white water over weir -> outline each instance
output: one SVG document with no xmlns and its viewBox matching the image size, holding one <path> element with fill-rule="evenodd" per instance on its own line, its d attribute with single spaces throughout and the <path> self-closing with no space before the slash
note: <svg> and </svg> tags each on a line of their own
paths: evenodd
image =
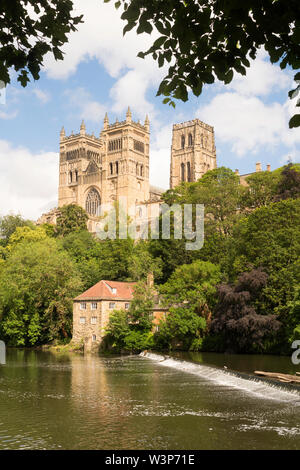
<svg viewBox="0 0 300 470">
<path fill-rule="evenodd" d="M 296 390 L 292 390 L 285 389 L 278 384 L 273 384 L 259 378 L 246 374 L 241 374 L 248 377 L 247 378 L 239 377 L 238 374 L 231 371 L 226 371 L 218 368 L 176 359 L 170 357 L 146 351 L 142 351 L 139 355 L 157 362 L 162 366 L 171 368 L 195 375 L 209 381 L 212 381 L 220 385 L 242 390 L 248 393 L 258 395 L 266 399 L 276 400 L 280 401 L 289 402 L 294 404 L 300 406 L 300 391 Z"/>
</svg>

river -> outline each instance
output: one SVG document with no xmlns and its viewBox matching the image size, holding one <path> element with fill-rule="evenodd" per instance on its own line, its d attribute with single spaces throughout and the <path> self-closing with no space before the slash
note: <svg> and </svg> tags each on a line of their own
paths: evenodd
<svg viewBox="0 0 300 470">
<path fill-rule="evenodd" d="M 216 354 L 178 354 L 167 360 L 157 355 L 141 356 L 113 356 L 107 357 L 85 356 L 73 354 L 60 355 L 49 352 L 10 349 L 7 353 L 7 364 L 0 367 L 0 449 L 185 449 L 300 449 L 300 391 L 278 388 L 269 383 L 237 377 L 220 368 L 224 365 L 230 369 L 248 372 L 258 369 L 294 373 L 300 366 L 293 366 L 289 357 L 261 356 L 239 356 Z"/>
</svg>

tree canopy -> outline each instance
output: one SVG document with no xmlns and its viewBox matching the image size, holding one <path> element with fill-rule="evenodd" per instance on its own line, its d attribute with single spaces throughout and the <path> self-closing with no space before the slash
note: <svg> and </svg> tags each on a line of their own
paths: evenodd
<svg viewBox="0 0 300 470">
<path fill-rule="evenodd" d="M 35 80 L 39 79 L 39 74 L 44 58 L 47 53 L 52 53 L 56 60 L 63 60 L 63 54 L 61 48 L 68 40 L 67 34 L 76 30 L 75 26 L 81 22 L 83 15 L 77 16 L 72 16 L 73 4 L 72 0 L 2 0 L 0 3 L 0 78 L 5 84 L 10 83 L 9 69 L 13 68 L 18 74 L 18 81 L 25 87 L 30 80 L 29 75 Z"/>
<path fill-rule="evenodd" d="M 87 230 L 87 226 L 88 216 L 86 212 L 82 207 L 75 204 L 69 204 L 63 206 L 59 209 L 60 213 L 57 218 L 56 231 L 57 235 L 62 237 L 72 232 L 77 231 Z"/>
<path fill-rule="evenodd" d="M 264 47 L 268 54 L 272 63 L 279 63 L 282 70 L 288 66 L 299 70 L 300 58 L 299 38 L 300 34 L 300 5 L 298 0 L 243 0 L 210 1 L 200 0 L 116 0 L 115 4 L 116 8 L 123 6 L 124 10 L 121 17 L 127 23 L 123 30 L 124 34 L 136 27 L 136 33 L 151 33 L 156 29 L 155 40 L 147 51 L 142 51 L 137 55 L 142 58 L 150 54 L 158 63 L 159 68 L 168 63 L 168 72 L 160 84 L 157 94 L 165 96 L 164 102 L 175 106 L 174 99 L 188 101 L 188 90 L 191 89 L 194 95 L 200 96 L 204 84 L 211 84 L 217 79 L 227 84 L 231 82 L 235 72 L 244 75 L 251 64 L 249 59 L 255 59 L 260 48 Z M 290 127 L 300 126 L 300 113 L 290 118 Z M 300 89 L 300 84 L 295 90 L 290 90 L 289 97 L 294 98 Z M 299 84 L 300 71 L 294 77 Z"/>
</svg>

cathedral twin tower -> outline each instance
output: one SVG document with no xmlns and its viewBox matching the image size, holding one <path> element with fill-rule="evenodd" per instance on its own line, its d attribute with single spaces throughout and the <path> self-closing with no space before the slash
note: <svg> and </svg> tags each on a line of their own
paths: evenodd
<svg viewBox="0 0 300 470">
<path fill-rule="evenodd" d="M 67 136 L 63 128 L 60 134 L 59 193 L 58 202 L 59 207 L 68 204 L 74 203 L 84 208 L 90 216 L 90 222 L 95 221 L 100 214 L 101 205 L 106 206 L 122 198 L 126 198 L 128 207 L 142 205 L 157 204 L 163 191 L 149 184 L 149 165 L 150 123 L 147 115 L 144 124 L 133 121 L 130 108 L 128 108 L 125 121 L 110 123 L 106 113 L 103 128 L 98 139 L 93 135 L 87 134 L 84 122 L 80 125 L 80 133 Z M 173 125 L 173 131 L 171 151 L 170 180 L 170 187 L 174 188 L 182 181 L 197 181 L 206 171 L 216 168 L 216 153 L 213 128 L 197 119 L 180 124 Z M 93 231 L 91 224 L 88 228 Z"/>
</svg>

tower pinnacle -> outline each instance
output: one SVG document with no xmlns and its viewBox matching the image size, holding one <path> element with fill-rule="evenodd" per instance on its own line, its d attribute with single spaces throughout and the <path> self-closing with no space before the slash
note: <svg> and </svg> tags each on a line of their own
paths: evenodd
<svg viewBox="0 0 300 470">
<path fill-rule="evenodd" d="M 66 136 L 64 127 L 62 127 L 60 134 L 60 140 L 63 140 L 65 137 Z"/>
<path fill-rule="evenodd" d="M 86 127 L 83 119 L 80 127 L 80 134 L 83 135 L 84 135 L 86 131 Z"/>
<path fill-rule="evenodd" d="M 107 129 L 109 125 L 109 120 L 107 112 L 106 113 L 104 119 L 104 129 Z"/>
<path fill-rule="evenodd" d="M 131 122 L 132 120 L 132 116 L 131 111 L 129 105 L 128 108 L 126 115 L 126 122 Z"/>
</svg>

